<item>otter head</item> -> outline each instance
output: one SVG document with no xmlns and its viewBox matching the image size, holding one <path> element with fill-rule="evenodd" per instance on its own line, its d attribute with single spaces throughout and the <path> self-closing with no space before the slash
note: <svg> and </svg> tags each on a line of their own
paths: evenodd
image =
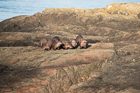
<svg viewBox="0 0 140 93">
<path fill-rule="evenodd" d="M 68 43 L 66 43 L 65 47 L 66 45 L 66 47 L 72 49 L 70 48 L 74 48 Z"/>
<path fill-rule="evenodd" d="M 59 41 L 58 41 L 55 46 L 55 50 L 56 48 L 60 49 L 58 48 L 63 44 Z"/>
<path fill-rule="evenodd" d="M 62 42 L 58 41 L 60 42 L 57 42 L 57 45 L 60 45 L 58 46 L 62 45 Z"/>
<path fill-rule="evenodd" d="M 80 42 L 86 43 L 88 42 L 84 39 Z"/>
<path fill-rule="evenodd" d="M 71 43 L 74 48 L 75 46 L 76 48 L 77 44 L 76 40 L 72 40 Z"/>
<path fill-rule="evenodd" d="M 45 50 L 49 50 L 50 48 L 48 44 L 47 44 L 42 48 Z"/>
<path fill-rule="evenodd" d="M 86 40 L 82 40 L 80 44 L 81 49 L 82 47 L 86 48 L 87 42 Z"/>
</svg>

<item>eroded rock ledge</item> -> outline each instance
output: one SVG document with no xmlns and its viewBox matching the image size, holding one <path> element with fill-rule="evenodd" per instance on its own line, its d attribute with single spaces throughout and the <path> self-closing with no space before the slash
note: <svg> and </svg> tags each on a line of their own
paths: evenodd
<svg viewBox="0 0 140 93">
<path fill-rule="evenodd" d="M 78 9 L 72 8 L 68 9 L 64 8 L 50 9 L 45 9 L 41 14 L 39 12 L 32 16 L 20 16 L 8 19 L 0 23 L 0 92 L 5 93 L 5 92 L 18 93 L 32 92 L 43 93 L 105 93 L 113 93 L 111 92 L 120 93 L 128 92 L 133 93 L 139 93 L 140 91 L 140 37 L 140 4 L 134 3 L 116 3 L 109 5 L 105 8 L 101 9 L 96 8 L 92 9 Z M 89 43 L 88 49 L 76 49 L 62 50 L 64 49 L 53 51 L 45 51 L 39 47 L 35 47 L 29 40 L 30 39 L 37 41 L 44 37 L 49 39 L 57 35 L 62 39 L 68 41 L 75 38 L 78 34 L 82 34 L 86 38 Z"/>
</svg>

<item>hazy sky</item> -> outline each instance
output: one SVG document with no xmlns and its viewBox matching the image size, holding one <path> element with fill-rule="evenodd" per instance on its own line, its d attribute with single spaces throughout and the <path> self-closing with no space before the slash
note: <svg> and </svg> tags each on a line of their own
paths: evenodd
<svg viewBox="0 0 140 93">
<path fill-rule="evenodd" d="M 0 0 L 0 21 L 4 20 L 5 19 L 20 15 L 32 15 L 38 12 L 42 12 L 44 9 L 49 8 L 82 8 L 86 9 L 99 8 L 103 8 L 110 4 L 114 3 L 125 2 L 127 3 L 132 2 L 140 3 L 140 0 Z"/>
<path fill-rule="evenodd" d="M 52 0 L 46 0 L 50 2 L 48 2 L 50 8 L 51 7 L 67 7 L 72 8 L 70 7 L 75 8 L 83 8 L 87 9 L 96 8 L 103 8 L 112 3 L 123 2 L 127 2 L 127 3 L 131 2 L 135 2 L 140 3 L 140 0 L 55 0 L 54 5 L 52 5 Z"/>
</svg>

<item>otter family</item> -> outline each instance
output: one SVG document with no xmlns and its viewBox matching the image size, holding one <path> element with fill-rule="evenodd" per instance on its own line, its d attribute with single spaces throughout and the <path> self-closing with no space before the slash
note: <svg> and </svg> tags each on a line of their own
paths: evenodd
<svg viewBox="0 0 140 93">
<path fill-rule="evenodd" d="M 55 50 L 58 49 L 58 50 L 62 48 L 63 49 L 72 49 L 73 48 L 74 49 L 78 47 L 79 45 L 81 49 L 82 48 L 85 48 L 86 50 L 87 46 L 87 42 L 83 37 L 82 35 L 78 35 L 76 38 L 76 39 L 71 40 L 71 42 L 70 43 L 66 41 L 62 40 L 57 36 L 56 36 L 49 40 L 45 38 L 43 38 L 38 42 L 33 42 L 31 39 L 30 41 L 36 45 L 41 47 L 45 50 L 50 50 L 51 49 Z"/>
</svg>

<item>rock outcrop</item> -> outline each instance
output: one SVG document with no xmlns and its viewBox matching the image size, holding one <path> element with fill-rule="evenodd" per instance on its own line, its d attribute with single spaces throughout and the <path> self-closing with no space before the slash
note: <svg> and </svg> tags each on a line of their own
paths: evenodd
<svg viewBox="0 0 140 93">
<path fill-rule="evenodd" d="M 54 9 L 45 9 L 41 14 L 39 12 L 32 16 L 20 16 L 5 20 L 0 23 L 0 92 L 3 93 L 26 93 L 30 92 L 45 93 L 129 93 L 140 93 L 140 4 L 134 3 L 115 3 L 110 5 L 105 8 L 101 9 L 96 8 L 92 9 L 58 8 Z M 36 47 L 28 40 L 38 41 L 44 37 L 50 39 L 55 36 L 59 36 L 61 39 L 69 42 L 73 39 L 75 39 L 78 34 L 82 34 L 87 41 L 88 41 L 88 45 L 87 49 L 78 49 L 80 48 L 65 50 L 61 49 L 56 51 L 52 50 L 48 51 L 44 51 L 41 47 Z"/>
</svg>

